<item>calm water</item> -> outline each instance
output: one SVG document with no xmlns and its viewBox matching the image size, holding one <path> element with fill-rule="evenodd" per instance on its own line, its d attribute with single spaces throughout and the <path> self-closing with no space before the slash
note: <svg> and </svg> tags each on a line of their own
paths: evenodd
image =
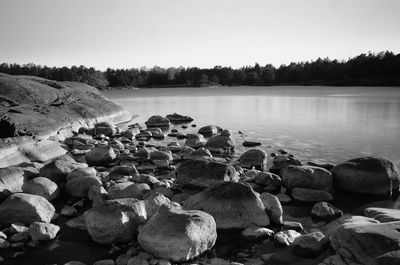
<svg viewBox="0 0 400 265">
<path fill-rule="evenodd" d="M 247 149 L 240 145 L 245 140 L 254 140 L 262 142 L 261 148 L 270 153 L 283 148 L 305 162 L 309 160 L 336 163 L 360 156 L 384 156 L 396 162 L 400 167 L 400 88 L 369 87 L 301 87 L 290 86 L 284 87 L 179 88 L 144 89 L 127 91 L 104 91 L 104 95 L 137 116 L 132 122 L 144 123 L 151 115 L 159 114 L 164 115 L 176 112 L 194 118 L 194 123 L 198 125 L 197 129 L 203 125 L 216 124 L 226 129 L 230 129 L 238 145 L 237 155 Z M 194 130 L 190 127 L 185 130 L 177 126 L 180 131 L 189 132 Z M 166 141 L 174 141 L 177 139 L 167 137 Z M 245 135 L 240 135 L 237 131 L 242 131 Z"/>
</svg>

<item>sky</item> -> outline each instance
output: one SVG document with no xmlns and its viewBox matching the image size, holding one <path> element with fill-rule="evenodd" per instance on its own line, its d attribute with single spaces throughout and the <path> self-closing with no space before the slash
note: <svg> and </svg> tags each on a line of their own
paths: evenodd
<svg viewBox="0 0 400 265">
<path fill-rule="evenodd" d="M 256 63 L 263 65 L 270 63 L 276 66 L 300 61 L 315 60 L 319 57 L 343 60 L 361 53 L 387 51 L 400 52 L 400 0 L 112 0 L 0 0 L 0 63 L 32 63 L 51 66 L 62 66 L 83 65 L 103 70 L 107 68 L 138 68 L 142 66 L 151 67 L 155 65 L 163 67 L 214 67 L 215 65 L 239 67 Z"/>
</svg>

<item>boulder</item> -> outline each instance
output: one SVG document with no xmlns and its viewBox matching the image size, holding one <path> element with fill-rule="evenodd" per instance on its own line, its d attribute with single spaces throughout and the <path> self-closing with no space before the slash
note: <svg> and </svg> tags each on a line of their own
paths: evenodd
<svg viewBox="0 0 400 265">
<path fill-rule="evenodd" d="M 285 168 L 287 166 L 292 165 L 299 166 L 303 164 L 298 160 L 292 157 L 284 156 L 277 156 L 275 157 L 274 157 L 272 166 L 270 169 L 270 171 L 276 174 L 280 174 L 281 170 Z"/>
<path fill-rule="evenodd" d="M 23 185 L 27 178 L 24 169 L 19 167 L 9 167 L 7 168 L 0 168 L 0 199 L 8 196 L 13 193 L 22 192 L 22 189 Z"/>
<path fill-rule="evenodd" d="M 175 113 L 171 114 L 166 115 L 166 118 L 172 123 L 177 124 L 184 123 L 188 123 L 193 121 L 193 118 Z"/>
<path fill-rule="evenodd" d="M 159 193 L 156 192 L 147 197 L 143 200 L 145 208 L 147 215 L 147 219 L 150 219 L 157 211 L 161 205 L 167 205 L 170 203 L 170 199 Z"/>
<path fill-rule="evenodd" d="M 159 115 L 153 115 L 155 116 L 151 116 L 145 123 L 147 127 L 168 127 L 170 125 L 170 121 L 166 118 Z"/>
<path fill-rule="evenodd" d="M 266 152 L 260 149 L 250 149 L 248 150 L 242 154 L 238 160 L 240 162 L 240 166 L 244 168 L 248 168 L 251 169 L 254 167 L 257 169 L 263 170 L 266 166 L 267 160 L 267 156 Z"/>
<path fill-rule="evenodd" d="M 325 225 L 320 228 L 323 233 L 328 237 L 342 225 L 348 223 L 370 223 L 375 224 L 380 222 L 376 220 L 375 219 L 363 216 L 354 215 L 348 214 L 344 214 L 344 215 L 340 217 L 329 222 Z"/>
<path fill-rule="evenodd" d="M 86 161 L 89 166 L 106 166 L 112 162 L 113 162 L 116 157 L 116 155 L 112 147 L 110 146 L 98 145 L 85 155 Z"/>
<path fill-rule="evenodd" d="M 324 234 L 318 231 L 314 232 L 312 232 L 307 234 L 301 235 L 293 240 L 293 253 L 298 256 L 309 258 L 313 258 L 318 256 L 327 248 L 329 241 L 326 239 Z"/>
<path fill-rule="evenodd" d="M 293 188 L 291 192 L 291 196 L 295 199 L 299 201 L 306 202 L 312 202 L 329 201 L 333 200 L 333 196 L 328 192 L 327 191 L 311 189 L 303 188 Z"/>
<path fill-rule="evenodd" d="M 377 265 L 395 265 L 400 264 L 400 250 L 396 250 L 398 251 L 391 251 L 379 256 L 375 259 Z"/>
<path fill-rule="evenodd" d="M 36 221 L 49 223 L 52 219 L 55 213 L 55 209 L 51 203 L 41 196 L 22 193 L 16 193 L 8 197 L 0 206 L 0 224 L 5 225 L 19 222 L 25 224 L 29 224 Z"/>
<path fill-rule="evenodd" d="M 84 219 L 89 234 L 95 243 L 108 244 L 115 242 L 128 242 L 132 240 L 137 232 L 138 222 L 139 218 L 137 213 L 131 207 L 114 203 L 109 205 L 98 205 L 88 210 L 84 214 Z"/>
<path fill-rule="evenodd" d="M 181 262 L 193 259 L 214 246 L 217 237 L 216 226 L 215 222 L 212 216 L 204 212 L 192 210 L 187 211 L 182 209 L 181 207 L 162 205 L 156 213 L 139 231 L 138 240 L 139 245 L 146 251 L 151 253 L 158 258 L 166 259 L 175 262 Z"/>
<path fill-rule="evenodd" d="M 364 215 L 368 217 L 373 218 L 383 223 L 386 222 L 400 221 L 400 210 L 398 209 L 393 209 L 374 207 L 371 207 L 364 209 Z"/>
<path fill-rule="evenodd" d="M 337 165 L 331 169 L 334 184 L 337 189 L 342 191 L 360 193 L 374 195 L 385 195 L 390 194 L 394 191 L 399 192 L 399 178 L 400 180 L 399 172 L 395 164 L 391 161 L 384 158 L 363 157 L 349 160 L 343 163 Z"/>
<path fill-rule="evenodd" d="M 67 155 L 58 158 L 42 167 L 39 172 L 42 177 L 45 177 L 57 183 L 59 183 L 63 182 L 68 174 L 75 169 L 79 168 L 83 168 L 87 167 L 87 164 L 81 163 L 76 162 L 73 158 Z"/>
<path fill-rule="evenodd" d="M 282 182 L 281 178 L 277 175 L 270 172 L 261 172 L 259 171 L 254 177 L 254 182 L 263 186 L 264 186 L 264 190 L 267 191 L 275 192 L 280 190 L 282 183 Z"/>
<path fill-rule="evenodd" d="M 116 134 L 117 131 L 115 126 L 113 124 L 106 122 L 96 123 L 92 131 L 93 135 L 98 135 L 103 134 L 106 136 L 110 137 Z"/>
<path fill-rule="evenodd" d="M 211 152 L 224 154 L 229 153 L 233 153 L 236 145 L 235 140 L 233 139 L 228 131 L 222 131 L 220 135 L 218 135 L 214 136 L 209 139 L 208 140 L 204 146 L 206 148 L 211 151 Z"/>
<path fill-rule="evenodd" d="M 331 245 L 336 252 L 349 264 L 353 263 L 358 264 L 376 264 L 376 258 L 389 252 L 400 250 L 400 221 L 395 222 L 381 223 L 374 224 L 365 222 L 361 223 L 346 223 L 335 230 L 331 235 L 330 239 Z"/>
<path fill-rule="evenodd" d="M 44 177 L 36 177 L 26 182 L 22 187 L 22 191 L 25 193 L 41 196 L 50 201 L 56 198 L 59 194 L 59 189 L 57 184 L 49 179 Z"/>
<path fill-rule="evenodd" d="M 198 131 L 198 133 L 204 136 L 210 136 L 216 134 L 220 131 L 222 130 L 222 128 L 218 126 L 212 125 L 202 126 Z"/>
<path fill-rule="evenodd" d="M 209 158 L 213 157 L 210 151 L 207 149 L 203 147 L 202 147 L 200 148 L 199 148 L 190 153 L 189 158 L 193 160 L 207 160 Z"/>
<path fill-rule="evenodd" d="M 286 247 L 292 245 L 294 241 L 297 237 L 301 236 L 301 234 L 294 230 L 284 230 L 286 231 L 281 231 L 275 234 L 274 237 L 274 242 L 277 246 L 282 247 Z"/>
<path fill-rule="evenodd" d="M 315 204 L 312 209 L 311 212 L 312 217 L 314 217 L 318 219 L 321 219 L 325 221 L 329 221 L 333 219 L 337 218 L 343 215 L 342 211 L 331 204 L 327 202 L 322 201 Z"/>
<path fill-rule="evenodd" d="M 214 184 L 229 181 L 238 181 L 239 179 L 236 170 L 232 166 L 221 163 L 211 161 L 197 160 L 189 160 L 184 162 L 177 168 L 175 172 L 175 176 L 177 180 L 181 185 L 186 186 L 190 186 L 202 188 L 206 188 Z"/>
<path fill-rule="evenodd" d="M 267 226 L 269 223 L 269 219 L 268 215 L 265 211 L 265 207 L 262 202 L 258 193 L 254 192 L 252 188 L 244 184 L 235 182 L 224 182 L 222 183 L 215 184 L 191 197 L 185 201 L 183 206 L 185 209 L 205 211 L 213 216 L 216 222 L 218 229 L 243 228 L 253 225 L 260 226 Z"/>
<path fill-rule="evenodd" d="M 332 186 L 332 177 L 331 173 L 327 170 L 323 168 L 310 166 L 296 166 L 290 165 L 281 170 L 282 181 L 286 188 L 290 189 L 297 188 L 304 188 L 329 191 Z"/>
<path fill-rule="evenodd" d="M 260 198 L 270 218 L 271 222 L 272 222 L 279 225 L 283 224 L 283 211 L 282 206 L 278 198 L 275 196 L 267 192 L 260 194 Z"/>
<path fill-rule="evenodd" d="M 87 197 L 89 192 L 90 188 L 94 186 L 100 186 L 103 184 L 100 180 L 96 175 L 96 171 L 92 166 L 87 168 L 77 169 L 72 171 L 66 178 L 66 191 L 69 195 L 77 197 Z"/>
<path fill-rule="evenodd" d="M 29 229 L 29 234 L 32 239 L 32 240 L 43 241 L 51 240 L 55 238 L 60 229 L 60 227 L 56 225 L 50 223 L 38 222 L 34 222 L 30 224 Z"/>
<path fill-rule="evenodd" d="M 186 139 L 185 146 L 190 147 L 196 149 L 202 147 L 204 144 L 205 140 L 203 136 L 203 135 L 196 133 L 186 134 Z"/>
<path fill-rule="evenodd" d="M 109 198 L 111 199 L 128 198 L 133 198 L 142 199 L 144 194 L 150 191 L 151 190 L 150 186 L 144 183 L 140 183 L 138 184 L 130 182 L 122 182 L 124 183 L 119 183 L 115 184 L 108 189 Z"/>
</svg>

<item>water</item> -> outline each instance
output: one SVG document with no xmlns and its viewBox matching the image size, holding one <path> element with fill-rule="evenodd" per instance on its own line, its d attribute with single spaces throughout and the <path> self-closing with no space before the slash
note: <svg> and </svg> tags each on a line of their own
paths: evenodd
<svg viewBox="0 0 400 265">
<path fill-rule="evenodd" d="M 187 132 L 194 131 L 205 125 L 214 124 L 230 130 L 238 145 L 238 155 L 246 149 L 240 144 L 245 140 L 253 140 L 262 142 L 261 148 L 270 153 L 282 148 L 293 154 L 304 162 L 311 160 L 318 162 L 338 163 L 354 157 L 365 156 L 382 156 L 390 159 L 400 166 L 400 88 L 386 87 L 309 87 L 286 86 L 282 87 L 246 87 L 186 88 L 168 88 L 109 91 L 103 92 L 107 97 L 137 116 L 132 122 L 144 123 L 148 117 L 157 114 L 164 115 L 176 112 L 180 114 L 191 116 L 198 127 L 184 130 L 177 126 L 180 131 Z M 167 137 L 166 141 L 173 141 L 177 139 Z M 237 132 L 243 132 L 244 136 Z"/>
</svg>

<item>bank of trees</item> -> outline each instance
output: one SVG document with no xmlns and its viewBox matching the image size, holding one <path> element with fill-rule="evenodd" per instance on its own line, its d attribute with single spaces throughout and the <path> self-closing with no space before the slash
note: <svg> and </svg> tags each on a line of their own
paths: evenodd
<svg viewBox="0 0 400 265">
<path fill-rule="evenodd" d="M 43 66 L 32 64 L 21 65 L 4 63 L 0 65 L 0 72 L 11 74 L 33 75 L 60 81 L 76 81 L 86 83 L 102 89 L 108 87 L 156 87 L 179 86 L 198 86 L 221 85 L 225 86 L 242 85 L 287 85 L 291 84 L 306 85 L 389 85 L 400 86 L 400 54 L 395 55 L 391 52 L 361 54 L 346 61 L 331 60 L 327 58 L 309 62 L 292 63 L 288 65 L 282 65 L 277 68 L 269 64 L 262 66 L 257 64 L 236 69 L 229 67 L 216 66 L 208 69 L 175 67 L 165 69 L 157 66 L 149 69 L 144 68 L 120 69 L 108 69 L 104 72 L 82 66 L 64 67 L 60 68 Z"/>
</svg>

